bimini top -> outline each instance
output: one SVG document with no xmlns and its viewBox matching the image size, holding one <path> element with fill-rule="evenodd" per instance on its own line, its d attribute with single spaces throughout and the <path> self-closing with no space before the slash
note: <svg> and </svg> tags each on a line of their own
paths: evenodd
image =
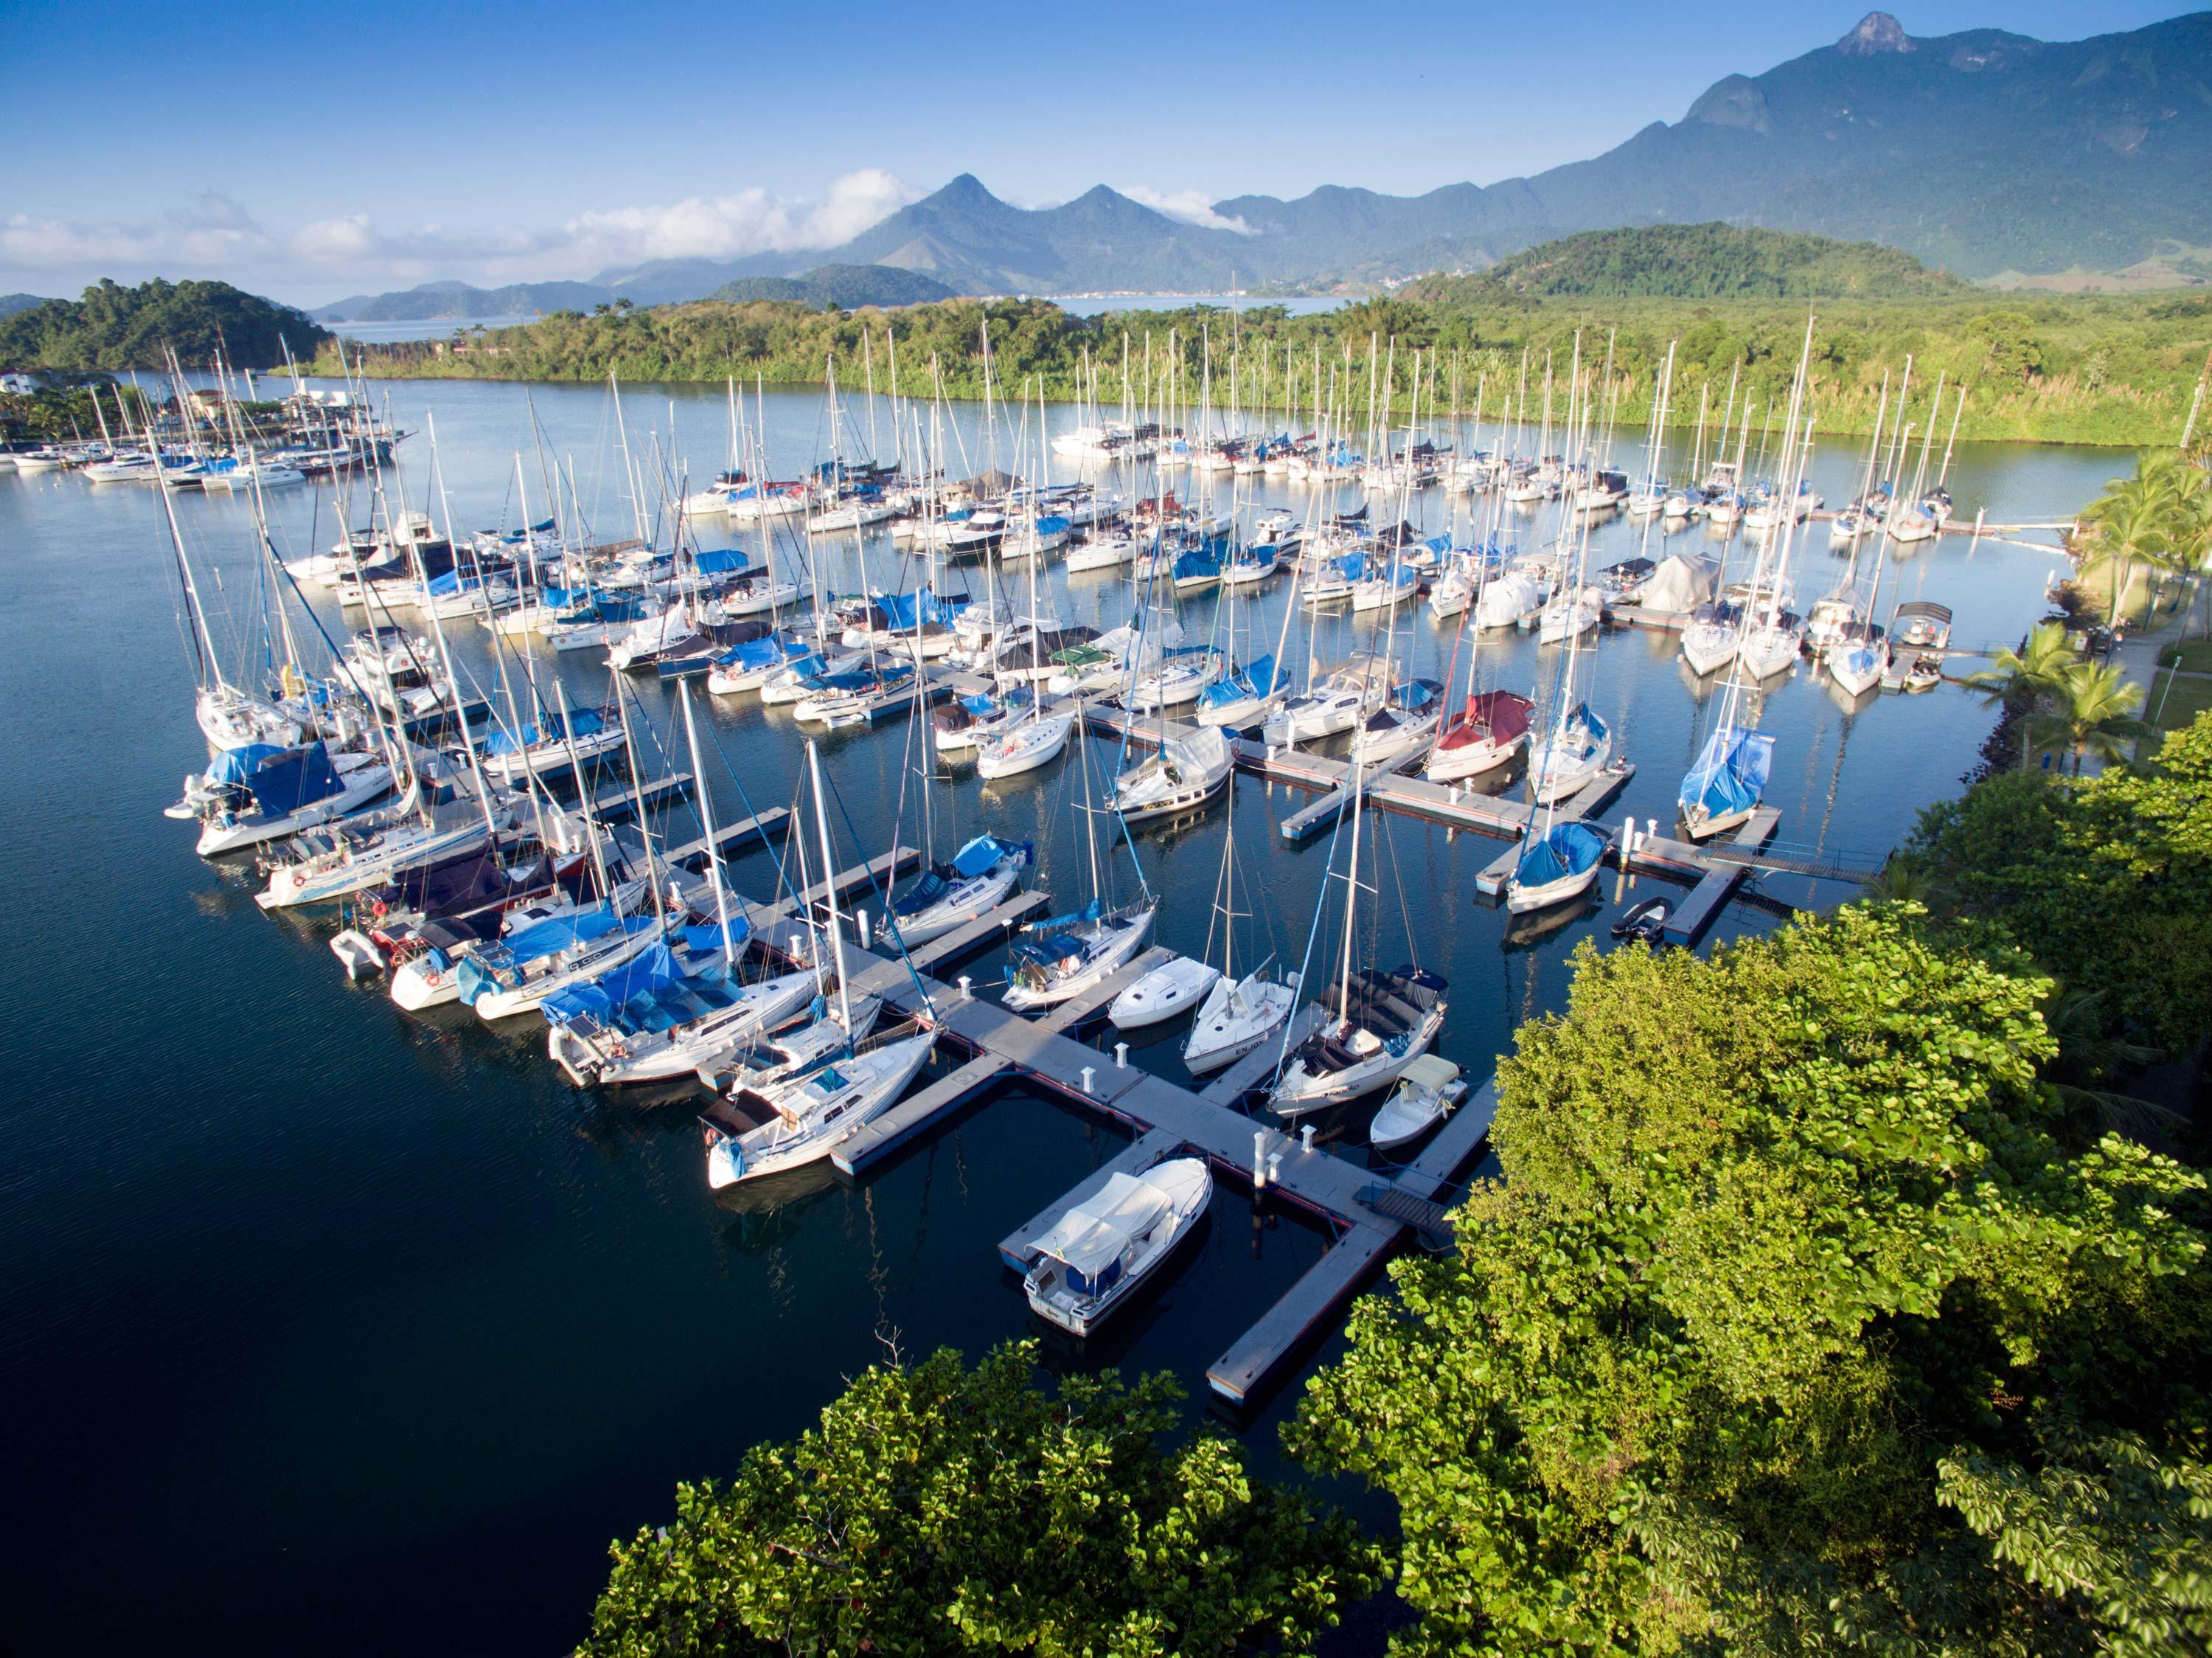
<svg viewBox="0 0 2212 1658">
<path fill-rule="evenodd" d="M 1093 1282 L 1174 1205 L 1170 1192 L 1147 1179 L 1115 1171 L 1100 1192 L 1071 1208 L 1031 1246 L 1038 1254 L 1062 1261 L 1075 1272 Z"/>
</svg>

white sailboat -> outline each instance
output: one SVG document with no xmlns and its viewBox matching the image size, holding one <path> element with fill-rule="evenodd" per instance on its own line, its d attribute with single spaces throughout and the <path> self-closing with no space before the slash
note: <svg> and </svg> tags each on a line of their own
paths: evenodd
<svg viewBox="0 0 2212 1658">
<path fill-rule="evenodd" d="M 829 1156 L 837 1143 L 892 1106 L 926 1062 L 935 1043 L 934 1030 L 884 1044 L 866 1051 L 847 1051 L 805 1072 L 739 1085 L 732 1098 L 761 1122 L 744 1134 L 716 1136 L 708 1150 L 708 1186 L 716 1189 L 800 1167 Z M 817 746 L 810 741 L 807 758 L 813 786 L 839 1000 L 837 1023 L 848 1034 L 856 1032 L 833 875 L 835 865 Z"/>
</svg>

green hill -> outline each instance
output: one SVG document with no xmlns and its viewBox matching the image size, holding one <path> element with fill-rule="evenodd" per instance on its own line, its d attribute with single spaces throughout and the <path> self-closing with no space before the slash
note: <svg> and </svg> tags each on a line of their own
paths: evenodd
<svg viewBox="0 0 2212 1658">
<path fill-rule="evenodd" d="M 168 282 L 157 279 L 131 289 L 106 279 L 85 290 L 81 301 L 50 300 L 0 319 L 0 363 L 15 369 L 116 369 L 164 367 L 164 350 L 173 349 L 187 369 L 204 368 L 221 348 L 234 367 L 267 368 L 283 363 L 286 344 L 297 357 L 310 357 L 333 337 L 304 314 L 216 281 Z"/>
<path fill-rule="evenodd" d="M 880 265 L 823 265 L 797 277 L 755 276 L 735 278 L 706 296 L 708 300 L 736 303 L 760 301 L 795 302 L 819 308 L 832 304 L 847 310 L 869 306 L 901 307 L 954 297 L 957 290 L 922 272 Z"/>
<path fill-rule="evenodd" d="M 1930 270 L 1910 254 L 1886 246 L 1773 229 L 1737 227 L 1717 222 L 1596 230 L 1549 241 L 1513 255 L 1478 276 L 1422 284 L 1433 298 L 1449 298 L 1454 288 L 1472 295 L 1692 299 L 1915 298 L 1965 292 L 1970 285 L 1950 273 Z"/>
</svg>

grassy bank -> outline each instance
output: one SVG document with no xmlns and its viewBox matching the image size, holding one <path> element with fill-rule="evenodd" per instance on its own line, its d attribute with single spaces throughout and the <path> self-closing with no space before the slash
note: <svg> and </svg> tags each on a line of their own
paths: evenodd
<svg viewBox="0 0 2212 1658">
<path fill-rule="evenodd" d="M 1233 360 L 1244 405 L 1281 406 L 1287 383 L 1301 423 L 1310 419 L 1316 382 L 1359 424 L 1368 411 L 1370 344 L 1397 343 L 1389 405 L 1401 418 L 1411 405 L 1417 351 L 1423 405 L 1499 414 L 1527 369 L 1528 411 L 1538 416 L 1547 353 L 1562 388 L 1578 329 L 1586 363 L 1602 366 L 1610 335 L 1620 423 L 1646 424 L 1669 341 L 1678 343 L 1672 426 L 1693 425 L 1704 388 L 1717 421 L 1737 364 L 1758 419 L 1785 397 L 1809 308 L 1816 313 L 1814 405 L 1820 432 L 1832 438 L 1870 430 L 1886 370 L 1893 393 L 1909 353 L 1913 360 L 1911 420 L 1924 429 L 1937 375 L 1967 391 L 1960 439 L 2135 446 L 2177 441 L 2212 344 L 2212 296 L 1965 296 L 1883 301 L 1554 299 L 1500 295 L 1478 283 L 1445 279 L 1320 315 L 1291 316 L 1281 307 L 1126 312 L 1079 318 L 1043 300 L 954 301 L 889 311 L 833 312 L 777 302 L 686 304 L 588 316 L 570 313 L 447 340 L 349 347 L 370 376 L 585 381 L 605 378 L 720 383 L 727 375 L 779 386 L 819 385 L 832 360 L 843 386 L 860 384 L 866 341 L 879 388 L 887 387 L 895 342 L 901 391 L 975 397 L 983 391 L 981 339 L 988 321 L 996 388 L 1070 400 L 1093 385 L 1103 405 L 1120 406 L 1125 373 L 1133 398 L 1165 384 L 1194 408 L 1211 348 L 1216 404 L 1228 402 Z M 337 374 L 339 358 L 326 346 L 314 371 Z M 1954 398 L 1947 392 L 1938 436 L 1948 435 Z"/>
</svg>

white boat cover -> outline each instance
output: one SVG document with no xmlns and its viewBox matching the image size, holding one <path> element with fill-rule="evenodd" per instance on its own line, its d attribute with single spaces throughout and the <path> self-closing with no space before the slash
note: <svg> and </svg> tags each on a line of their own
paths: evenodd
<svg viewBox="0 0 2212 1658">
<path fill-rule="evenodd" d="M 1686 613 L 1714 599 L 1718 588 L 1719 566 L 1710 558 L 1673 554 L 1662 560 L 1645 583 L 1638 597 L 1638 604 L 1645 610 L 1665 614 Z"/>
<path fill-rule="evenodd" d="M 1141 1178 L 1116 1171 L 1100 1192 L 1067 1210 L 1032 1247 L 1040 1253 L 1060 1260 L 1092 1283 L 1122 1255 L 1130 1244 L 1173 1205 L 1173 1196 L 1164 1187 Z"/>
</svg>

